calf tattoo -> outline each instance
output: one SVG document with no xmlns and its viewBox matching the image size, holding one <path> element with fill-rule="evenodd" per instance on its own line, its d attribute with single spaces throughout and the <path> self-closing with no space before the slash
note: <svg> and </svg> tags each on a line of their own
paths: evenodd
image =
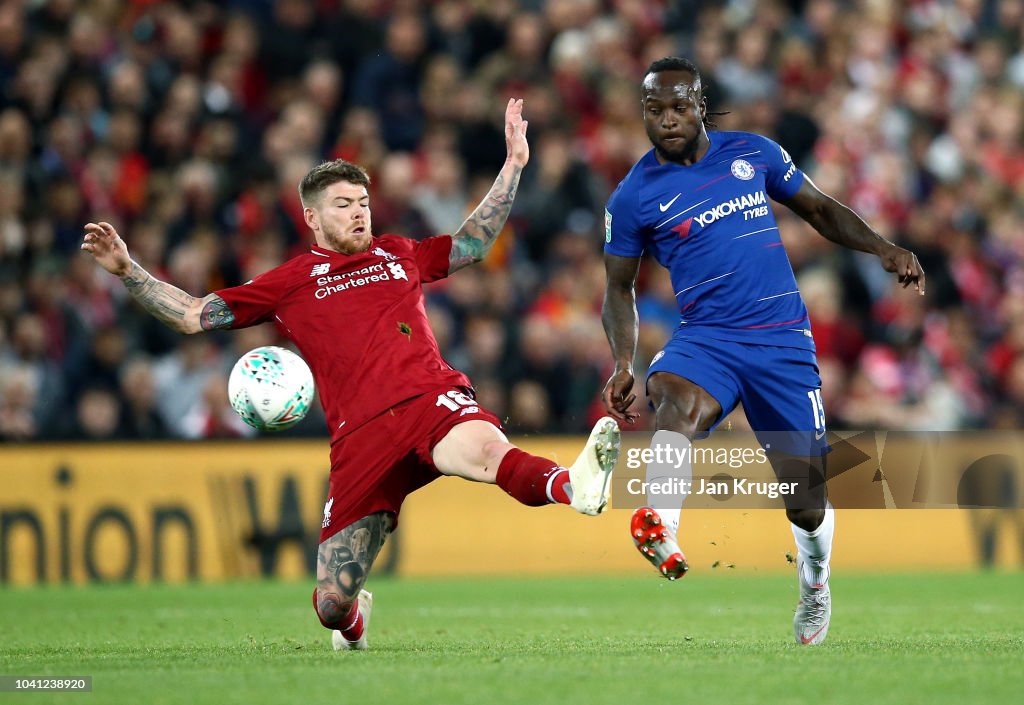
<svg viewBox="0 0 1024 705">
<path fill-rule="evenodd" d="M 357 520 L 333 536 L 321 543 L 318 552 L 317 583 L 317 610 L 324 624 L 338 624 L 347 615 L 349 607 L 357 597 L 365 582 L 373 561 L 383 546 L 392 525 L 391 515 L 385 512 L 379 512 Z"/>
</svg>

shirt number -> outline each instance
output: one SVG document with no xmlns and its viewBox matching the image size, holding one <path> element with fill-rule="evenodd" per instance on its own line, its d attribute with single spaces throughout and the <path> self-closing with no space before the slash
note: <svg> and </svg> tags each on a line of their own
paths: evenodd
<svg viewBox="0 0 1024 705">
<path fill-rule="evenodd" d="M 438 395 L 435 406 L 442 406 L 447 408 L 452 411 L 458 411 L 462 408 L 474 407 L 477 406 L 477 402 L 462 392 L 457 390 L 452 390 L 446 393 Z"/>
</svg>

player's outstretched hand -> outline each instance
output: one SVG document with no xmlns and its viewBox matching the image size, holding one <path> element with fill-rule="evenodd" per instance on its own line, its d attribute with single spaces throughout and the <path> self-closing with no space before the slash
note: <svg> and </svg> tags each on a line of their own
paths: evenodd
<svg viewBox="0 0 1024 705">
<path fill-rule="evenodd" d="M 523 99 L 510 98 L 505 113 L 505 133 L 507 153 L 507 160 L 513 164 L 523 168 L 529 160 L 529 147 L 526 137 L 528 122 L 522 118 Z"/>
<path fill-rule="evenodd" d="M 603 389 L 602 398 L 606 409 L 611 416 L 620 421 L 625 421 L 631 424 L 637 420 L 640 414 L 629 409 L 636 399 L 636 394 L 632 393 L 634 378 L 632 372 L 628 370 L 617 370 L 610 378 Z"/>
<path fill-rule="evenodd" d="M 106 222 L 85 224 L 85 234 L 81 249 L 90 253 L 101 266 L 109 272 L 118 276 L 122 276 L 131 270 L 131 260 L 125 243 L 119 236 L 114 227 Z"/>
<path fill-rule="evenodd" d="M 906 288 L 913 284 L 920 295 L 925 295 L 925 274 L 915 254 L 897 245 L 893 245 L 879 256 L 883 267 L 886 271 L 898 274 L 898 281 Z"/>
</svg>

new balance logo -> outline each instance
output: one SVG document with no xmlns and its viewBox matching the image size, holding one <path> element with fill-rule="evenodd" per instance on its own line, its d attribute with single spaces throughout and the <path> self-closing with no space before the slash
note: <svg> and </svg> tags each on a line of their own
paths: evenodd
<svg viewBox="0 0 1024 705">
<path fill-rule="evenodd" d="M 677 195 L 668 202 L 664 204 L 659 203 L 659 208 L 660 212 L 664 213 L 667 209 L 671 207 L 674 202 L 678 199 L 681 193 L 677 193 Z"/>
<path fill-rule="evenodd" d="M 320 263 L 313 266 L 309 276 L 311 277 L 324 275 L 328 273 L 330 269 L 330 263 L 324 262 L 326 263 Z"/>
</svg>

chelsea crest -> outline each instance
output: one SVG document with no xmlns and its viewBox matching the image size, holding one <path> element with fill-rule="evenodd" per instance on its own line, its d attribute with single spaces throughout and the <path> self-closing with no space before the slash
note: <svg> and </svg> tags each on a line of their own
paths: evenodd
<svg viewBox="0 0 1024 705">
<path fill-rule="evenodd" d="M 747 161 L 743 159 L 735 159 L 731 165 L 731 173 L 737 178 L 741 180 L 749 180 L 753 178 L 755 174 L 755 171 L 752 165 Z"/>
</svg>

